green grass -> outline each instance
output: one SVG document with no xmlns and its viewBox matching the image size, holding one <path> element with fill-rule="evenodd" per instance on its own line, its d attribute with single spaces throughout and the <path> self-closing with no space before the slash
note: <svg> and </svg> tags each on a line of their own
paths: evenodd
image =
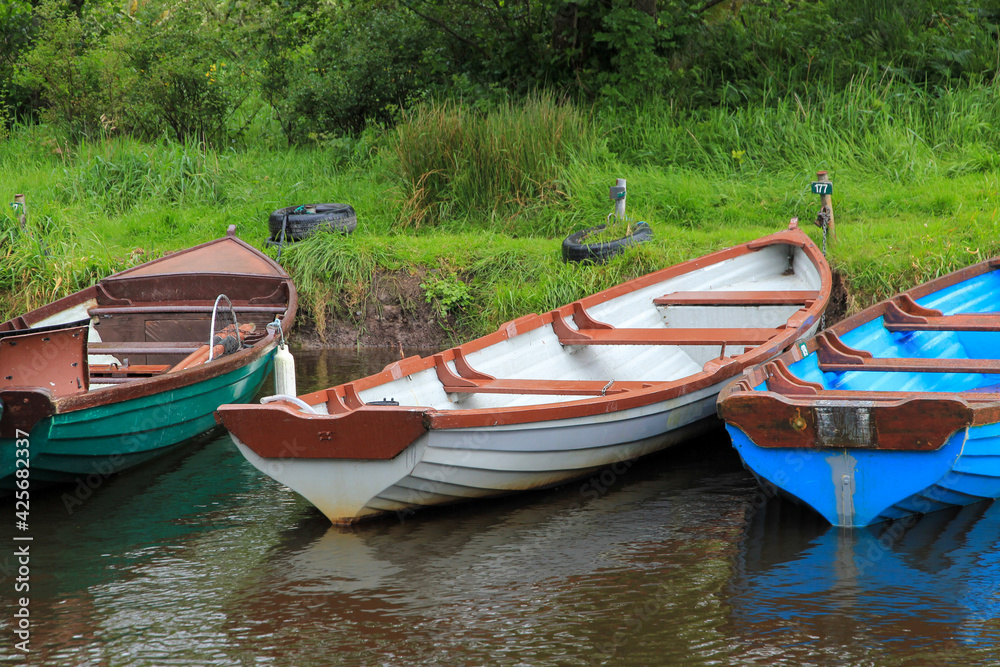
<svg viewBox="0 0 1000 667">
<path fill-rule="evenodd" d="M 597 161 L 607 152 L 597 128 L 587 116 L 571 105 L 557 102 L 550 94 L 541 94 L 516 105 L 508 101 L 484 113 L 450 102 L 420 106 L 407 115 L 391 136 L 390 143 L 395 154 L 392 170 L 399 176 L 405 197 L 399 221 L 402 226 L 415 228 L 429 224 L 452 230 L 473 227 L 511 232 L 518 228 L 518 219 L 567 196 L 563 181 L 568 163 Z"/>
<path fill-rule="evenodd" d="M 286 250 L 282 260 L 295 277 L 306 307 L 320 324 L 328 313 L 351 320 L 373 296 L 380 274 L 413 274 L 442 294 L 451 289 L 461 336 L 482 333 L 523 314 L 543 311 L 646 272 L 781 229 L 796 215 L 819 241 L 819 230 L 810 224 L 819 206 L 808 186 L 817 169 L 828 169 L 833 183 L 838 236 L 829 257 L 849 286 L 853 311 L 942 273 L 1000 253 L 1000 130 L 992 120 L 1000 115 L 996 84 L 929 92 L 888 82 L 859 81 L 844 91 L 817 93 L 807 99 L 773 97 L 766 105 L 679 113 L 667 106 L 593 113 L 542 98 L 484 113 L 446 105 L 416 109 L 399 129 L 290 149 L 274 149 L 265 140 L 240 150 L 205 150 L 201 145 L 162 141 L 146 145 L 121 136 L 70 147 L 45 126 L 17 127 L 0 146 L 0 183 L 29 197 L 29 227 L 21 231 L 6 207 L 0 217 L 0 320 L 90 284 L 102 276 L 157 255 L 218 237 L 233 223 L 241 237 L 263 248 L 268 212 L 284 205 L 344 201 L 358 210 L 359 229 L 351 236 L 322 235 Z M 603 222 L 612 206 L 606 194 L 618 176 L 629 180 L 628 217 L 651 223 L 655 239 L 600 267 L 568 265 L 561 262 L 560 243 L 568 233 Z"/>
<path fill-rule="evenodd" d="M 783 96 L 771 91 L 760 104 L 681 111 L 656 103 L 602 120 L 612 129 L 608 145 L 628 164 L 681 165 L 701 172 L 724 173 L 777 172 L 823 169 L 848 169 L 904 182 L 938 174 L 960 174 L 996 169 L 1000 164 L 996 149 L 1000 142 L 1000 127 L 993 121 L 1000 113 L 1000 87 L 996 82 L 985 84 L 959 84 L 949 89 L 932 89 L 901 84 L 888 77 L 882 80 L 861 79 L 852 82 L 845 90 L 832 92 L 819 87 L 811 97 Z"/>
</svg>

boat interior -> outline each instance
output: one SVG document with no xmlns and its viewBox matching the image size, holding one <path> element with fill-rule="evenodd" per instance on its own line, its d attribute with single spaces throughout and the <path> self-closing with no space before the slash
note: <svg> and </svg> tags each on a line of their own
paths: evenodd
<svg viewBox="0 0 1000 667">
<path fill-rule="evenodd" d="M 790 395 L 842 397 L 844 392 L 865 392 L 873 398 L 895 399 L 900 392 L 956 392 L 995 393 L 1000 391 L 1000 275 L 994 270 L 968 279 L 915 300 L 905 293 L 885 303 L 883 314 L 839 335 L 832 331 L 821 333 L 815 339 L 815 351 L 799 361 L 786 365 L 781 359 L 768 363 L 761 370 L 763 381 L 753 388 L 760 391 L 768 390 Z"/>
<path fill-rule="evenodd" d="M 288 280 L 279 276 L 241 276 L 208 273 L 148 274 L 139 271 L 110 277 L 91 288 L 31 313 L 0 323 L 0 388 L 46 386 L 57 396 L 120 385 L 193 368 L 257 342 L 266 336 L 265 325 L 284 315 L 290 300 Z"/>
<path fill-rule="evenodd" d="M 634 288 L 623 288 L 604 301 L 585 307 L 583 302 L 572 303 L 573 313 L 566 317 L 558 311 L 519 318 L 500 329 L 507 334 L 496 342 L 478 340 L 433 356 L 432 363 L 415 356 L 388 366 L 392 381 L 361 380 L 303 397 L 317 412 L 333 414 L 376 403 L 431 407 L 441 410 L 505 408 L 572 401 L 585 397 L 620 394 L 687 378 L 704 371 L 716 371 L 738 356 L 804 322 L 822 287 L 819 269 L 802 249 L 789 244 L 766 245 L 747 253 L 660 280 L 642 281 Z"/>
</svg>

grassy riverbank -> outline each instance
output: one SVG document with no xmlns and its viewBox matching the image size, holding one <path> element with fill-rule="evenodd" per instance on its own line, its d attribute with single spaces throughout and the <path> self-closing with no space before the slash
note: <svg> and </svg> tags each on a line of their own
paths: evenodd
<svg viewBox="0 0 1000 667">
<path fill-rule="evenodd" d="M 330 140 L 309 147 L 289 148 L 261 140 L 238 149 L 214 150 L 167 141 L 149 144 L 111 135 L 96 143 L 69 145 L 45 127 L 18 127 L 0 146 L 0 178 L 9 202 L 18 191 L 28 195 L 29 227 L 21 231 L 7 208 L 0 219 L 0 320 L 73 291 L 111 272 L 220 235 L 233 223 L 242 238 L 263 247 L 268 212 L 286 205 L 330 201 L 351 203 L 358 211 L 359 227 L 351 236 L 322 235 L 284 251 L 283 261 L 296 279 L 311 321 L 323 334 L 330 319 L 360 327 L 385 305 L 417 312 L 429 293 L 436 311 L 446 313 L 454 336 L 484 333 L 511 318 L 548 309 L 633 276 L 785 227 L 792 216 L 811 222 L 819 205 L 807 188 L 817 169 L 828 169 L 833 182 L 838 236 L 829 257 L 847 285 L 851 312 L 925 279 L 1000 253 L 1000 130 L 992 121 L 1000 111 L 997 84 L 930 91 L 888 83 L 861 82 L 849 89 L 804 100 L 775 98 L 754 107 L 681 112 L 662 107 L 611 113 L 560 105 L 544 97 L 482 113 L 446 106 L 414 110 L 394 131 L 369 130 L 358 138 Z M 655 239 L 602 267 L 564 265 L 559 244 L 568 233 L 603 221 L 610 208 L 606 191 L 617 176 L 629 179 L 629 214 L 652 223 Z M 398 287 L 404 283 L 420 284 L 419 292 Z"/>
</svg>

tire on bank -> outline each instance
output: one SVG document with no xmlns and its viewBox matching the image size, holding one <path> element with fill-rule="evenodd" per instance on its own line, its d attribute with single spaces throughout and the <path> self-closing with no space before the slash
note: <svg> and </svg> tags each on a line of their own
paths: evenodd
<svg viewBox="0 0 1000 667">
<path fill-rule="evenodd" d="M 646 222 L 640 222 L 635 225 L 633 234 L 619 239 L 596 243 L 587 243 L 583 241 L 584 237 L 602 232 L 606 225 L 585 229 L 570 235 L 562 242 L 562 251 L 564 262 L 587 262 L 596 264 L 603 263 L 615 255 L 624 251 L 627 247 L 652 240 L 652 230 Z"/>
<path fill-rule="evenodd" d="M 269 217 L 268 223 L 272 241 L 281 240 L 282 228 L 284 224 L 286 241 L 295 241 L 304 239 L 317 231 L 335 231 L 347 234 L 353 231 L 357 225 L 356 213 L 351 205 L 337 203 L 326 203 L 306 206 L 290 206 L 273 211 Z"/>
</svg>

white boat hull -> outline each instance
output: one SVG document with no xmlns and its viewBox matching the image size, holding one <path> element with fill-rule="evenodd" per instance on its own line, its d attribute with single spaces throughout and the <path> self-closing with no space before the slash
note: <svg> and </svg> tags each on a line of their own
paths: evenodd
<svg viewBox="0 0 1000 667">
<path fill-rule="evenodd" d="M 383 461 L 336 459 L 263 458 L 233 435 L 234 443 L 254 466 L 309 500 L 334 523 L 349 523 L 387 513 L 395 513 L 402 518 L 421 508 L 555 486 L 587 475 L 609 465 L 657 452 L 715 427 L 715 399 L 722 383 L 675 399 L 630 410 L 592 417 L 494 427 L 429 431 L 393 459 Z"/>
</svg>

